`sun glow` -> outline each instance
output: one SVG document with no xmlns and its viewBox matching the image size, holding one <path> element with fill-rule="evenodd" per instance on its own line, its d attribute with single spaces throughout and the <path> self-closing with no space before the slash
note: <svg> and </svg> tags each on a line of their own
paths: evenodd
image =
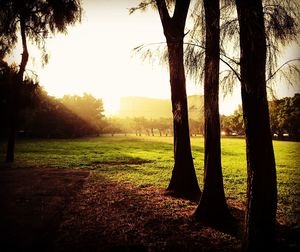
<svg viewBox="0 0 300 252">
<path fill-rule="evenodd" d="M 86 92 L 104 100 L 105 115 L 118 114 L 121 96 L 139 96 L 170 99 L 169 75 L 168 69 L 159 65 L 144 64 L 138 55 L 133 55 L 132 49 L 142 44 L 161 42 L 165 41 L 158 14 L 154 11 L 140 12 L 129 15 L 128 8 L 137 5 L 139 1 L 132 0 L 111 2 L 107 1 L 83 1 L 84 16 L 82 22 L 73 27 L 69 27 L 67 35 L 58 35 L 45 41 L 47 50 L 50 56 L 48 64 L 42 69 L 39 50 L 32 46 L 29 47 L 30 57 L 27 69 L 33 70 L 38 74 L 40 83 L 50 95 L 61 97 L 66 94 L 81 95 Z M 239 84 L 233 93 L 224 99 L 220 96 L 220 114 L 230 114 L 241 102 Z M 187 79 L 187 95 L 203 94 L 203 87 Z M 19 46 L 10 58 L 9 62 L 20 62 L 21 51 Z M 291 88 L 288 93 L 292 95 L 295 89 Z"/>
<path fill-rule="evenodd" d="M 30 47 L 32 54 L 36 56 L 35 64 L 32 68 L 38 69 L 40 82 L 50 95 L 60 97 L 66 94 L 75 94 L 80 95 L 86 92 L 104 100 L 105 114 L 110 114 L 118 112 L 119 108 L 120 97 L 125 96 L 145 96 L 152 97 L 169 98 L 168 72 L 166 68 L 162 69 L 161 66 L 152 66 L 146 63 L 144 65 L 138 56 L 133 55 L 132 49 L 140 44 L 150 42 L 160 42 L 164 40 L 159 19 L 156 13 L 139 13 L 129 16 L 127 8 L 135 5 L 138 1 L 127 1 L 115 3 L 110 5 L 105 2 L 100 2 L 85 1 L 83 6 L 85 13 L 82 23 L 70 28 L 67 35 L 59 35 L 46 41 L 47 49 L 50 55 L 49 63 L 43 68 L 39 67 L 38 60 L 38 51 Z M 29 63 L 33 66 L 33 60 Z"/>
</svg>

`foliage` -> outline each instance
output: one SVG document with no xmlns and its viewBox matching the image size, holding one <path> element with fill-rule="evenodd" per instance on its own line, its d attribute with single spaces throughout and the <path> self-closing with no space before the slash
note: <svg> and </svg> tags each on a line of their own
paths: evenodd
<svg viewBox="0 0 300 252">
<path fill-rule="evenodd" d="M 269 102 L 270 114 L 270 120 L 272 133 L 279 138 L 283 138 L 284 134 L 288 136 L 292 139 L 300 140 L 300 94 L 295 94 L 295 97 L 286 97 L 282 99 Z"/>
<path fill-rule="evenodd" d="M 150 136 L 158 135 L 162 136 L 166 136 L 172 134 L 172 119 L 170 118 L 148 119 L 144 117 L 129 117 L 123 118 L 115 117 L 105 118 L 105 125 L 104 132 L 113 135 L 117 133 L 122 134 L 127 134 L 132 133 L 138 136 L 145 135 Z"/>
<path fill-rule="evenodd" d="M 41 50 L 42 48 L 44 62 L 47 63 L 48 57 L 46 53 L 44 39 L 50 36 L 50 34 L 54 34 L 58 32 L 66 32 L 67 25 L 72 25 L 81 19 L 81 8 L 79 0 L 52 0 L 48 1 L 40 0 L 29 0 L 25 1 L 11 0 L 0 0 L 0 58 L 2 58 L 13 50 L 19 38 L 17 34 L 20 30 L 20 21 L 24 22 L 26 37 L 30 38 Z"/>
<path fill-rule="evenodd" d="M 124 118 L 113 117 L 105 119 L 105 125 L 104 132 L 112 135 L 119 134 L 134 134 L 137 136 L 170 136 L 173 134 L 172 119 L 170 118 L 164 118 L 162 117 L 158 119 L 148 119 L 144 117 L 128 117 Z M 197 119 L 189 119 L 189 123 L 190 131 L 191 136 L 202 135 L 204 134 L 203 116 Z"/>
<path fill-rule="evenodd" d="M 13 98 L 13 88 L 12 83 L 17 79 L 17 74 L 16 67 L 12 66 L 8 66 L 4 61 L 0 61 L 0 117 L 2 122 L 0 126 L 0 136 L 4 136 L 7 134 L 9 113 L 9 105 L 13 101 L 17 107 L 18 111 L 22 112 L 28 109 L 33 109 L 36 103 L 37 92 L 39 88 L 38 83 L 34 80 L 29 78 L 25 78 L 25 79 L 21 84 L 17 86 L 17 92 L 19 97 L 18 101 Z"/>
<path fill-rule="evenodd" d="M 80 137 L 90 135 L 97 135 L 102 132 L 103 125 L 102 121 L 103 115 L 103 104 L 101 99 L 97 99 L 90 95 L 84 94 L 82 97 L 78 96 L 66 96 L 60 99 L 48 96 L 44 91 L 40 90 L 38 103 L 34 110 L 30 111 L 31 116 L 26 118 L 31 118 L 27 125 L 26 123 L 24 130 L 34 136 L 43 137 L 57 137 L 61 138 Z"/>
<path fill-rule="evenodd" d="M 267 47 L 267 68 L 266 72 L 268 88 L 272 96 L 277 96 L 272 87 L 280 80 L 285 79 L 291 85 L 296 85 L 300 75 L 299 64 L 300 59 L 294 58 L 289 60 L 281 65 L 277 65 L 283 47 L 293 42 L 299 43 L 299 36 L 300 22 L 299 3 L 295 0 L 282 1 L 276 0 L 263 0 L 264 8 L 264 16 L 266 25 Z M 220 59 L 223 70 L 220 73 L 221 86 L 225 95 L 232 92 L 234 87 L 240 80 L 240 76 L 239 67 L 240 63 L 239 54 L 237 49 L 239 45 L 239 33 L 237 17 L 234 9 L 234 1 L 231 0 L 221 1 L 221 42 Z M 193 27 L 187 32 L 185 42 L 185 69 L 188 76 L 198 83 L 202 82 L 204 71 L 205 42 L 204 40 L 205 36 L 203 8 L 202 1 L 196 1 L 193 6 L 190 17 Z M 138 46 L 133 50 L 135 54 L 139 55 L 143 61 L 147 60 L 164 64 L 168 61 L 167 49 L 165 43 L 159 42 L 157 43 L 145 44 Z"/>
<path fill-rule="evenodd" d="M 9 84 L 11 80 L 16 73 L 12 70 L 14 69 L 9 67 L 8 66 L 5 62 L 0 60 L 0 116 L 2 120 L 1 127 L 1 131 L 2 133 L 5 127 L 6 130 L 7 126 L 7 120 L 5 120 L 8 116 L 8 107 L 10 90 L 10 86 Z"/>
<path fill-rule="evenodd" d="M 103 113 L 104 112 L 103 103 L 101 99 L 97 99 L 91 95 L 84 92 L 83 96 L 73 95 L 74 96 L 69 95 L 65 95 L 64 97 L 59 100 L 63 105 L 73 113 L 80 117 L 80 118 L 101 131 L 102 127 L 102 120 L 104 116 Z"/>
<path fill-rule="evenodd" d="M 221 128 L 225 135 L 244 135 L 244 130 L 243 113 L 242 108 L 240 105 L 237 110 L 235 110 L 233 114 L 228 116 L 221 116 Z"/>
<path fill-rule="evenodd" d="M 195 135 L 193 136 L 200 135 L 204 135 L 204 119 L 202 116 L 199 120 L 189 119 L 189 124 L 190 134 L 191 136 Z"/>
<path fill-rule="evenodd" d="M 82 97 L 78 96 L 66 96 L 62 99 L 58 99 L 50 96 L 36 83 L 30 79 L 26 79 L 17 87 L 19 95 L 19 100 L 15 101 L 18 107 L 19 118 L 17 125 L 17 130 L 19 135 L 34 137 L 44 137 L 48 138 L 53 137 L 66 138 L 100 134 L 103 130 L 104 125 L 103 120 L 103 104 L 101 99 L 97 99 L 90 95 L 84 94 Z M 0 137 L 7 137 L 8 124 L 7 123 L 9 115 L 8 110 L 9 102 L 12 98 L 11 82 L 18 73 L 4 63 L 1 65 L 0 78 L 0 105 L 1 103 L 0 114 L 3 122 L 0 126 Z"/>
<path fill-rule="evenodd" d="M 39 100 L 37 106 L 32 110 L 24 114 L 26 118 L 24 118 L 23 130 L 27 135 L 36 137 L 57 138 L 61 138 L 80 137 L 90 135 L 98 135 L 100 131 L 99 127 L 97 126 L 101 124 L 97 121 L 93 121 L 93 122 L 86 120 L 65 106 L 63 102 L 59 99 L 52 97 L 48 96 L 45 92 L 41 91 L 39 95 Z"/>
<path fill-rule="evenodd" d="M 299 2 L 296 0 L 281 1 L 277 0 L 263 0 L 263 7 L 265 27 L 265 31 L 267 42 L 267 55 L 266 74 L 267 84 L 271 95 L 276 96 L 272 87 L 282 78 L 286 79 L 288 83 L 293 85 L 299 76 L 300 75 L 298 62 L 300 60 L 295 58 L 289 60 L 281 65 L 278 65 L 278 59 L 280 58 L 283 47 L 293 42 L 299 43 L 299 39 L 298 37 L 300 25 L 299 12 Z M 239 69 L 239 54 L 235 53 L 239 45 L 239 33 L 237 17 L 235 11 L 233 13 L 234 1 L 224 1 L 222 9 L 222 22 L 221 26 L 222 40 L 222 52 L 228 52 L 229 57 L 226 57 L 226 60 L 229 65 L 225 63 L 230 71 L 226 71 L 223 85 L 230 93 L 236 80 L 240 78 Z"/>
<path fill-rule="evenodd" d="M 287 97 L 277 100 L 269 101 L 269 105 L 270 121 L 271 131 L 274 138 L 295 140 L 299 141 L 300 139 L 300 94 L 295 94 L 294 97 Z M 244 130 L 243 113 L 242 108 L 240 105 L 237 110 L 235 110 L 233 114 L 228 116 L 222 115 L 221 118 L 221 130 L 223 131 L 223 135 L 244 135 Z"/>
</svg>

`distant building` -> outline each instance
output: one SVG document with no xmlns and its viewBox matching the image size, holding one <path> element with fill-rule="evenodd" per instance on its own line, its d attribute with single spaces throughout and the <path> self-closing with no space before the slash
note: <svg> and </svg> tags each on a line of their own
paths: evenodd
<svg viewBox="0 0 300 252">
<path fill-rule="evenodd" d="M 172 108 L 170 99 L 161 99 L 141 97 L 122 97 L 120 101 L 120 108 L 119 117 L 144 117 L 149 119 L 168 118 L 172 118 Z M 188 96 L 189 118 L 196 120 L 203 116 L 203 96 L 196 95 L 192 96 Z"/>
</svg>

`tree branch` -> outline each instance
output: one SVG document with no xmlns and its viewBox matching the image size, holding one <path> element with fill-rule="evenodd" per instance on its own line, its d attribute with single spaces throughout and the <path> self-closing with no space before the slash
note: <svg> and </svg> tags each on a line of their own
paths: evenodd
<svg viewBox="0 0 300 252">
<path fill-rule="evenodd" d="M 231 69 L 238 79 L 240 82 L 241 80 L 241 78 L 238 72 L 227 62 L 220 57 L 220 60 L 225 64 Z"/>
<path fill-rule="evenodd" d="M 166 4 L 165 0 L 155 0 L 156 2 L 156 3 L 160 17 L 162 24 L 165 30 L 166 25 L 167 26 L 168 26 L 171 20 Z"/>
<path fill-rule="evenodd" d="M 237 65 L 240 65 L 240 63 L 235 60 L 231 58 L 225 54 L 221 52 L 220 51 L 221 56 L 222 56 L 228 59 Z M 204 50 L 206 49 L 205 47 L 200 45 L 200 44 L 191 43 L 187 42 L 184 42 L 184 45 L 189 45 L 193 46 L 198 47 Z"/>
<path fill-rule="evenodd" d="M 175 8 L 173 18 L 174 19 L 176 24 L 180 24 L 182 26 L 181 29 L 184 29 L 187 16 L 188 10 L 189 10 L 190 0 L 177 0 L 175 6 Z"/>
<path fill-rule="evenodd" d="M 133 49 L 135 51 L 140 51 L 140 49 L 145 48 L 147 46 L 157 45 L 166 44 L 166 42 L 158 42 L 156 43 L 143 44 L 139 46 L 138 46 Z M 231 69 L 238 79 L 240 82 L 241 80 L 239 73 L 226 61 L 220 57 L 220 60 Z M 201 48 L 201 49 L 205 50 L 205 47 L 198 44 L 190 43 L 184 43 L 185 45 L 189 45 Z M 239 63 L 229 57 L 224 54 L 220 54 L 220 56 L 222 56 L 228 59 L 238 65 L 239 65 Z"/>
<path fill-rule="evenodd" d="M 296 61 L 300 61 L 300 58 L 296 58 L 298 59 L 293 59 L 289 60 L 284 63 L 271 74 L 266 81 L 267 82 L 273 78 L 284 66 L 289 64 L 291 62 Z"/>
</svg>

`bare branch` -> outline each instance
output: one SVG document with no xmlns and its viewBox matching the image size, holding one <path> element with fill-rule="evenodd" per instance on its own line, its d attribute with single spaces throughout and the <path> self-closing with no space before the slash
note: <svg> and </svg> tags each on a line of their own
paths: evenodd
<svg viewBox="0 0 300 252">
<path fill-rule="evenodd" d="M 296 61 L 300 61 L 300 58 L 296 58 L 298 59 L 293 59 L 289 60 L 284 63 L 278 68 L 268 77 L 266 81 L 268 82 L 270 80 L 280 71 L 282 71 L 280 70 L 291 62 Z"/>
</svg>

